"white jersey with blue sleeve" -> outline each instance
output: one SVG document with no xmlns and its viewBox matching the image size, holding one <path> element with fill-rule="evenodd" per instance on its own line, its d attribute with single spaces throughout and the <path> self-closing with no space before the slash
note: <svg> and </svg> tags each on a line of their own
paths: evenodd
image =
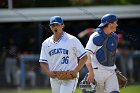
<svg viewBox="0 0 140 93">
<path fill-rule="evenodd" d="M 78 64 L 78 58 L 80 59 L 87 54 L 86 53 L 86 52 L 83 46 L 79 40 L 75 37 L 65 32 L 63 32 L 63 34 L 60 40 L 56 43 L 53 41 L 53 35 L 47 39 L 42 43 L 42 46 L 40 56 L 39 62 L 44 62 L 48 63 L 49 67 L 50 70 L 53 71 L 61 71 L 74 70 Z"/>
<path fill-rule="evenodd" d="M 93 68 L 97 68 L 98 67 L 102 69 L 106 69 L 110 70 L 113 69 L 111 70 L 116 69 L 116 65 L 115 64 L 112 66 L 103 66 L 102 63 L 101 65 L 97 59 L 96 54 L 96 52 L 103 46 L 98 45 L 100 46 L 94 44 L 93 39 L 95 37 L 99 36 L 99 33 L 97 31 L 93 33 L 90 37 L 88 41 L 85 49 L 86 49 L 86 51 L 90 52 L 94 55 L 92 55 L 92 60 L 91 58 L 92 62 L 92 66 Z"/>
</svg>

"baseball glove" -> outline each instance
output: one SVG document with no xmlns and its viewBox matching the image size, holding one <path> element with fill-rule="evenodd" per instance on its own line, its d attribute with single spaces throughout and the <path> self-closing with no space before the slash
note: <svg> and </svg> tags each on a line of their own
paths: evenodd
<svg viewBox="0 0 140 93">
<path fill-rule="evenodd" d="M 69 80 L 73 79 L 77 77 L 77 74 L 73 71 L 56 71 L 56 77 L 60 80 Z"/>
<path fill-rule="evenodd" d="M 119 87 L 120 88 L 126 87 L 128 80 L 123 74 L 122 76 L 122 73 L 118 70 L 117 69 L 116 74 L 118 79 Z"/>
</svg>

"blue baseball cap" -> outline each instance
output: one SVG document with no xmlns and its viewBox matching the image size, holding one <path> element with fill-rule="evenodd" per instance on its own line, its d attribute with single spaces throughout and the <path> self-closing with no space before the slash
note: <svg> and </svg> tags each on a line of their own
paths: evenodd
<svg viewBox="0 0 140 93">
<path fill-rule="evenodd" d="M 54 23 L 59 24 L 64 24 L 63 19 L 59 16 L 54 16 L 50 18 L 50 25 L 52 24 L 56 24 Z"/>
<path fill-rule="evenodd" d="M 106 14 L 101 18 L 101 22 L 99 26 L 97 27 L 102 27 L 108 24 L 109 23 L 113 22 L 118 20 L 116 16 L 117 15 L 111 14 Z"/>
</svg>

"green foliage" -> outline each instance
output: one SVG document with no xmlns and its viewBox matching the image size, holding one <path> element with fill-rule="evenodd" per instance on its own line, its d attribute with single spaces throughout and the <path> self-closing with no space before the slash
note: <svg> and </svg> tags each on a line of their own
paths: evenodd
<svg viewBox="0 0 140 93">
<path fill-rule="evenodd" d="M 80 6 L 91 6 L 106 5 L 127 5 L 140 4 L 140 0 L 13 0 L 13 7 L 16 8 L 32 7 L 65 7 Z M 6 1 L 4 4 L 0 4 L 0 8 L 9 6 L 6 4 Z"/>
<path fill-rule="evenodd" d="M 34 2 L 36 7 L 61 7 L 64 6 L 62 7 L 66 6 L 70 6 L 69 1 L 70 0 L 35 0 Z"/>
<path fill-rule="evenodd" d="M 24 8 L 39 7 L 66 7 L 81 6 L 92 6 L 107 5 L 135 5 L 133 4 L 137 5 L 140 4 L 140 0 L 13 0 L 13 8 Z M 8 6 L 8 2 L 3 0 L 0 4 L 0 8 L 7 8 Z"/>
</svg>

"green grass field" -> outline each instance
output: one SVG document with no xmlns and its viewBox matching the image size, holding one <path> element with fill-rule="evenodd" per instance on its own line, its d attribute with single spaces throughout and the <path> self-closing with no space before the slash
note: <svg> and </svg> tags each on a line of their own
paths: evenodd
<svg viewBox="0 0 140 93">
<path fill-rule="evenodd" d="M 29 90 L 19 91 L 11 90 L 7 91 L 5 90 L 1 91 L 0 89 L 0 93 L 51 93 L 51 90 L 50 89 L 46 90 L 48 89 L 40 89 L 36 90 Z M 140 85 L 135 86 L 137 85 L 133 86 L 128 86 L 125 88 L 121 89 L 121 93 L 140 93 Z M 76 93 L 81 93 L 81 91 L 82 90 L 78 89 L 77 88 Z"/>
</svg>

